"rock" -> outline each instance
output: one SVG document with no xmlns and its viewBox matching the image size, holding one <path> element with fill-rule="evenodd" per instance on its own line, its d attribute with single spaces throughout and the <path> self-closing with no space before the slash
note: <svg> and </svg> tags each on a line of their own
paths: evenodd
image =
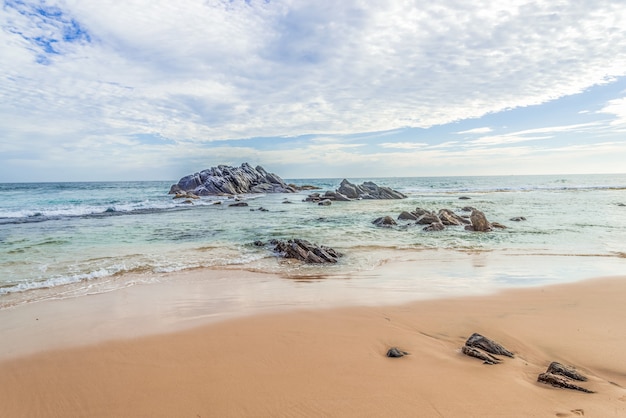
<svg viewBox="0 0 626 418">
<path fill-rule="evenodd" d="M 617 206 L 624 207 L 626 207 L 626 204 L 622 203 L 618 203 Z"/>
<path fill-rule="evenodd" d="M 568 379 L 566 377 L 546 372 L 538 375 L 537 381 L 542 383 L 549 384 L 556 387 L 575 390 L 587 393 L 594 393 L 593 391 L 577 385 L 573 383 Z"/>
<path fill-rule="evenodd" d="M 414 210 L 416 211 L 410 212 L 417 217 L 427 214 L 433 214 L 434 212 L 421 208 L 418 207 Z"/>
<path fill-rule="evenodd" d="M 296 191 L 294 188 L 288 185 L 278 176 L 272 173 L 268 173 L 260 166 L 254 168 L 247 163 L 243 163 L 240 167 L 234 167 L 221 165 L 181 178 L 177 184 L 171 186 L 169 194 L 173 194 L 192 191 L 197 195 L 215 195 L 228 194 L 233 195 L 247 193 L 292 193 Z"/>
<path fill-rule="evenodd" d="M 403 199 L 407 197 L 406 195 L 387 187 L 379 186 L 370 181 L 366 182 L 359 186 L 351 183 L 346 179 L 344 179 L 337 190 L 337 192 L 345 196 L 350 199 Z"/>
<path fill-rule="evenodd" d="M 434 223 L 441 223 L 441 221 L 437 215 L 433 213 L 428 212 L 418 217 L 417 221 L 416 219 L 416 224 L 429 225 L 433 224 Z"/>
<path fill-rule="evenodd" d="M 318 205 L 323 206 L 330 206 L 332 203 L 333 202 L 329 199 L 324 199 L 319 202 Z"/>
<path fill-rule="evenodd" d="M 462 208 L 461 211 L 466 212 L 471 212 L 477 209 L 475 208 L 470 206 L 466 206 Z"/>
<path fill-rule="evenodd" d="M 487 352 L 488 353 L 498 355 L 502 355 L 513 358 L 514 354 L 506 349 L 501 345 L 496 342 L 489 339 L 477 333 L 473 333 L 468 339 L 465 344 L 465 346 L 476 348 Z"/>
<path fill-rule="evenodd" d="M 399 358 L 409 354 L 410 353 L 397 349 L 399 348 L 393 347 L 387 351 L 386 356 L 392 358 Z"/>
<path fill-rule="evenodd" d="M 492 365 L 501 363 L 501 361 L 495 357 L 476 348 L 465 345 L 461 348 L 462 353 L 471 357 L 477 358 L 483 361 L 484 364 Z"/>
<path fill-rule="evenodd" d="M 398 216 L 398 220 L 417 220 L 418 218 L 419 217 L 414 214 L 406 211 L 404 211 Z"/>
<path fill-rule="evenodd" d="M 487 232 L 492 230 L 491 224 L 487 220 L 483 212 L 475 209 L 471 212 L 470 219 L 471 225 L 467 225 L 465 228 L 468 230 L 479 232 Z"/>
<path fill-rule="evenodd" d="M 351 199 L 341 193 L 338 192 L 326 191 L 323 197 L 327 199 L 338 201 L 350 201 Z"/>
<path fill-rule="evenodd" d="M 467 196 L 461 196 L 457 199 L 462 200 L 470 200 L 471 198 Z"/>
<path fill-rule="evenodd" d="M 469 221 L 457 215 L 449 209 L 441 209 L 437 214 L 438 217 L 444 225 L 455 226 L 467 224 L 469 223 Z"/>
<path fill-rule="evenodd" d="M 321 246 L 313 244 L 308 241 L 301 239 L 292 239 L 287 241 L 277 240 L 270 241 L 270 243 L 274 245 L 274 251 L 285 258 L 292 258 L 309 263 L 314 263 L 318 264 L 325 263 L 336 263 L 342 254 L 329 247 Z"/>
<path fill-rule="evenodd" d="M 504 225 L 498 222 L 491 222 L 490 224 L 492 228 L 505 229 L 507 229 L 508 228 Z"/>
<path fill-rule="evenodd" d="M 249 206 L 248 203 L 244 202 L 239 202 L 235 203 L 229 204 L 229 207 L 245 207 Z"/>
<path fill-rule="evenodd" d="M 298 186 L 294 184 L 291 183 L 287 185 L 297 191 L 304 191 L 317 190 L 321 189 L 320 187 L 311 185 L 306 185 Z"/>
<path fill-rule="evenodd" d="M 396 222 L 392 217 L 388 216 L 384 216 L 384 217 L 377 218 L 376 220 L 372 221 L 373 224 L 380 227 L 390 227 L 398 224 Z"/>
<path fill-rule="evenodd" d="M 436 231 L 441 231 L 445 229 L 445 225 L 443 223 L 439 222 L 434 222 L 429 225 L 423 228 L 423 231 L 431 232 Z"/>
<path fill-rule="evenodd" d="M 572 367 L 568 367 L 561 364 L 557 362 L 552 362 L 549 366 L 546 372 L 563 376 L 567 378 L 579 381 L 588 381 L 587 377 L 579 373 Z"/>
<path fill-rule="evenodd" d="M 526 218 L 522 216 L 520 216 L 516 217 L 510 218 L 510 221 L 518 222 L 523 221 L 527 220 L 526 219 Z"/>
<path fill-rule="evenodd" d="M 191 192 L 179 191 L 180 192 L 176 192 L 175 197 L 174 195 L 173 199 L 200 199 L 200 197 Z"/>
</svg>

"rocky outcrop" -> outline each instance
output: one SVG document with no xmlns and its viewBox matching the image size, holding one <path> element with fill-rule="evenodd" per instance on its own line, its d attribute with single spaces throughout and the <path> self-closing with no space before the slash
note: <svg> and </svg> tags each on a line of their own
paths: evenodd
<svg viewBox="0 0 626 418">
<path fill-rule="evenodd" d="M 380 186 L 371 181 L 365 182 L 359 186 L 349 182 L 347 179 L 344 179 L 337 190 L 338 193 L 342 194 L 351 199 L 405 199 L 407 196 L 388 187 Z"/>
<path fill-rule="evenodd" d="M 346 201 L 366 199 L 405 199 L 407 196 L 391 188 L 377 185 L 371 181 L 365 182 L 359 186 L 349 182 L 346 178 L 340 184 L 339 188 L 335 191 L 327 191 L 322 194 L 317 192 L 308 196 L 304 201 L 313 202 L 318 202 L 325 199 L 329 199 L 333 201 Z"/>
<path fill-rule="evenodd" d="M 282 240 L 271 240 L 270 244 L 274 246 L 274 251 L 282 257 L 296 259 L 308 263 L 320 264 L 327 263 L 336 263 L 342 254 L 329 247 L 313 244 L 306 240 L 300 239 L 291 239 L 286 241 Z"/>
<path fill-rule="evenodd" d="M 185 192 L 192 192 L 196 195 L 200 196 L 217 195 L 232 195 L 250 193 L 292 193 L 296 191 L 294 187 L 285 183 L 280 177 L 272 173 L 269 173 L 260 166 L 254 168 L 247 163 L 243 163 L 240 167 L 234 167 L 221 165 L 181 178 L 177 184 L 172 185 L 169 194 L 175 194 Z"/>
</svg>

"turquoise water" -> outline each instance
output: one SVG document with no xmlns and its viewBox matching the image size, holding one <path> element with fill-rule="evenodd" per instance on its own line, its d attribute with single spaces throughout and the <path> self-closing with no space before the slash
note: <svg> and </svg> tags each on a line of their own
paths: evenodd
<svg viewBox="0 0 626 418">
<path fill-rule="evenodd" d="M 234 200 L 223 197 L 205 197 L 189 205 L 167 194 L 172 182 L 0 184 L 0 307 L 37 299 L 38 292 L 45 288 L 47 296 L 63 297 L 70 286 L 73 294 L 95 292 L 128 285 L 139 276 L 148 280 L 158 274 L 194 268 L 227 266 L 278 273 L 287 276 L 345 275 L 369 270 L 387 261 L 394 253 L 444 251 L 454 254 L 498 253 L 507 256 L 531 255 L 568 257 L 566 263 L 575 270 L 578 259 L 587 266 L 597 260 L 598 275 L 623 274 L 626 269 L 626 175 L 568 175 L 564 176 L 529 176 L 350 179 L 354 184 L 369 180 L 398 190 L 408 195 L 405 200 L 336 202 L 326 207 L 302 201 L 309 193 L 240 196 L 250 207 L 228 207 Z M 471 233 L 460 227 L 450 227 L 440 232 L 424 232 L 421 228 L 402 221 L 396 228 L 377 228 L 370 222 L 378 217 L 413 210 L 417 207 L 433 210 L 448 208 L 460 214 L 462 206 L 472 206 L 484 212 L 488 219 L 507 225 L 507 229 L 486 233 Z M 332 247 L 346 254 L 340 263 L 332 266 L 307 266 L 282 262 L 267 248 L 253 245 L 254 241 L 297 237 Z M 342 179 L 285 180 L 289 183 L 318 185 L 325 190 L 335 190 Z M 509 219 L 523 215 L 527 221 L 515 222 Z M 252 210 L 261 207 L 268 211 Z"/>
</svg>

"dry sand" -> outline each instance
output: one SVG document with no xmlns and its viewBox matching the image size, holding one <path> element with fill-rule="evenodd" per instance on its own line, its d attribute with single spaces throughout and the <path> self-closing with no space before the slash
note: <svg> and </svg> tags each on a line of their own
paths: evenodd
<svg viewBox="0 0 626 418">
<path fill-rule="evenodd" d="M 104 342 L 92 346 L 58 349 L 0 362 L 0 417 L 324 417 L 593 417 L 626 417 L 626 277 L 585 281 L 571 284 L 500 292 L 496 295 L 415 302 L 399 306 L 340 308 L 272 313 L 228 320 L 180 332 Z M 517 355 L 491 367 L 460 353 L 460 348 L 471 333 L 478 332 L 502 344 Z M 580 385 L 597 392 L 593 394 L 554 388 L 535 381 L 553 360 L 570 365 L 590 378 Z M 411 354 L 397 360 L 385 357 L 386 350 L 394 345 Z"/>
</svg>

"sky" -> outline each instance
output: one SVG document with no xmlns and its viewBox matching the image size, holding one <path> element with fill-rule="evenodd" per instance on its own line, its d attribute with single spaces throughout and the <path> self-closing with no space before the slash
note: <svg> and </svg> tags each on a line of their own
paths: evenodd
<svg viewBox="0 0 626 418">
<path fill-rule="evenodd" d="M 246 161 L 288 178 L 551 174 L 626 173 L 626 3 L 622 0 L 426 0 L 339 0 L 143 0 L 53 1 L 3 0 L 0 24 L 0 182 L 155 180 L 172 180 L 219 164 L 238 165 Z"/>
</svg>

